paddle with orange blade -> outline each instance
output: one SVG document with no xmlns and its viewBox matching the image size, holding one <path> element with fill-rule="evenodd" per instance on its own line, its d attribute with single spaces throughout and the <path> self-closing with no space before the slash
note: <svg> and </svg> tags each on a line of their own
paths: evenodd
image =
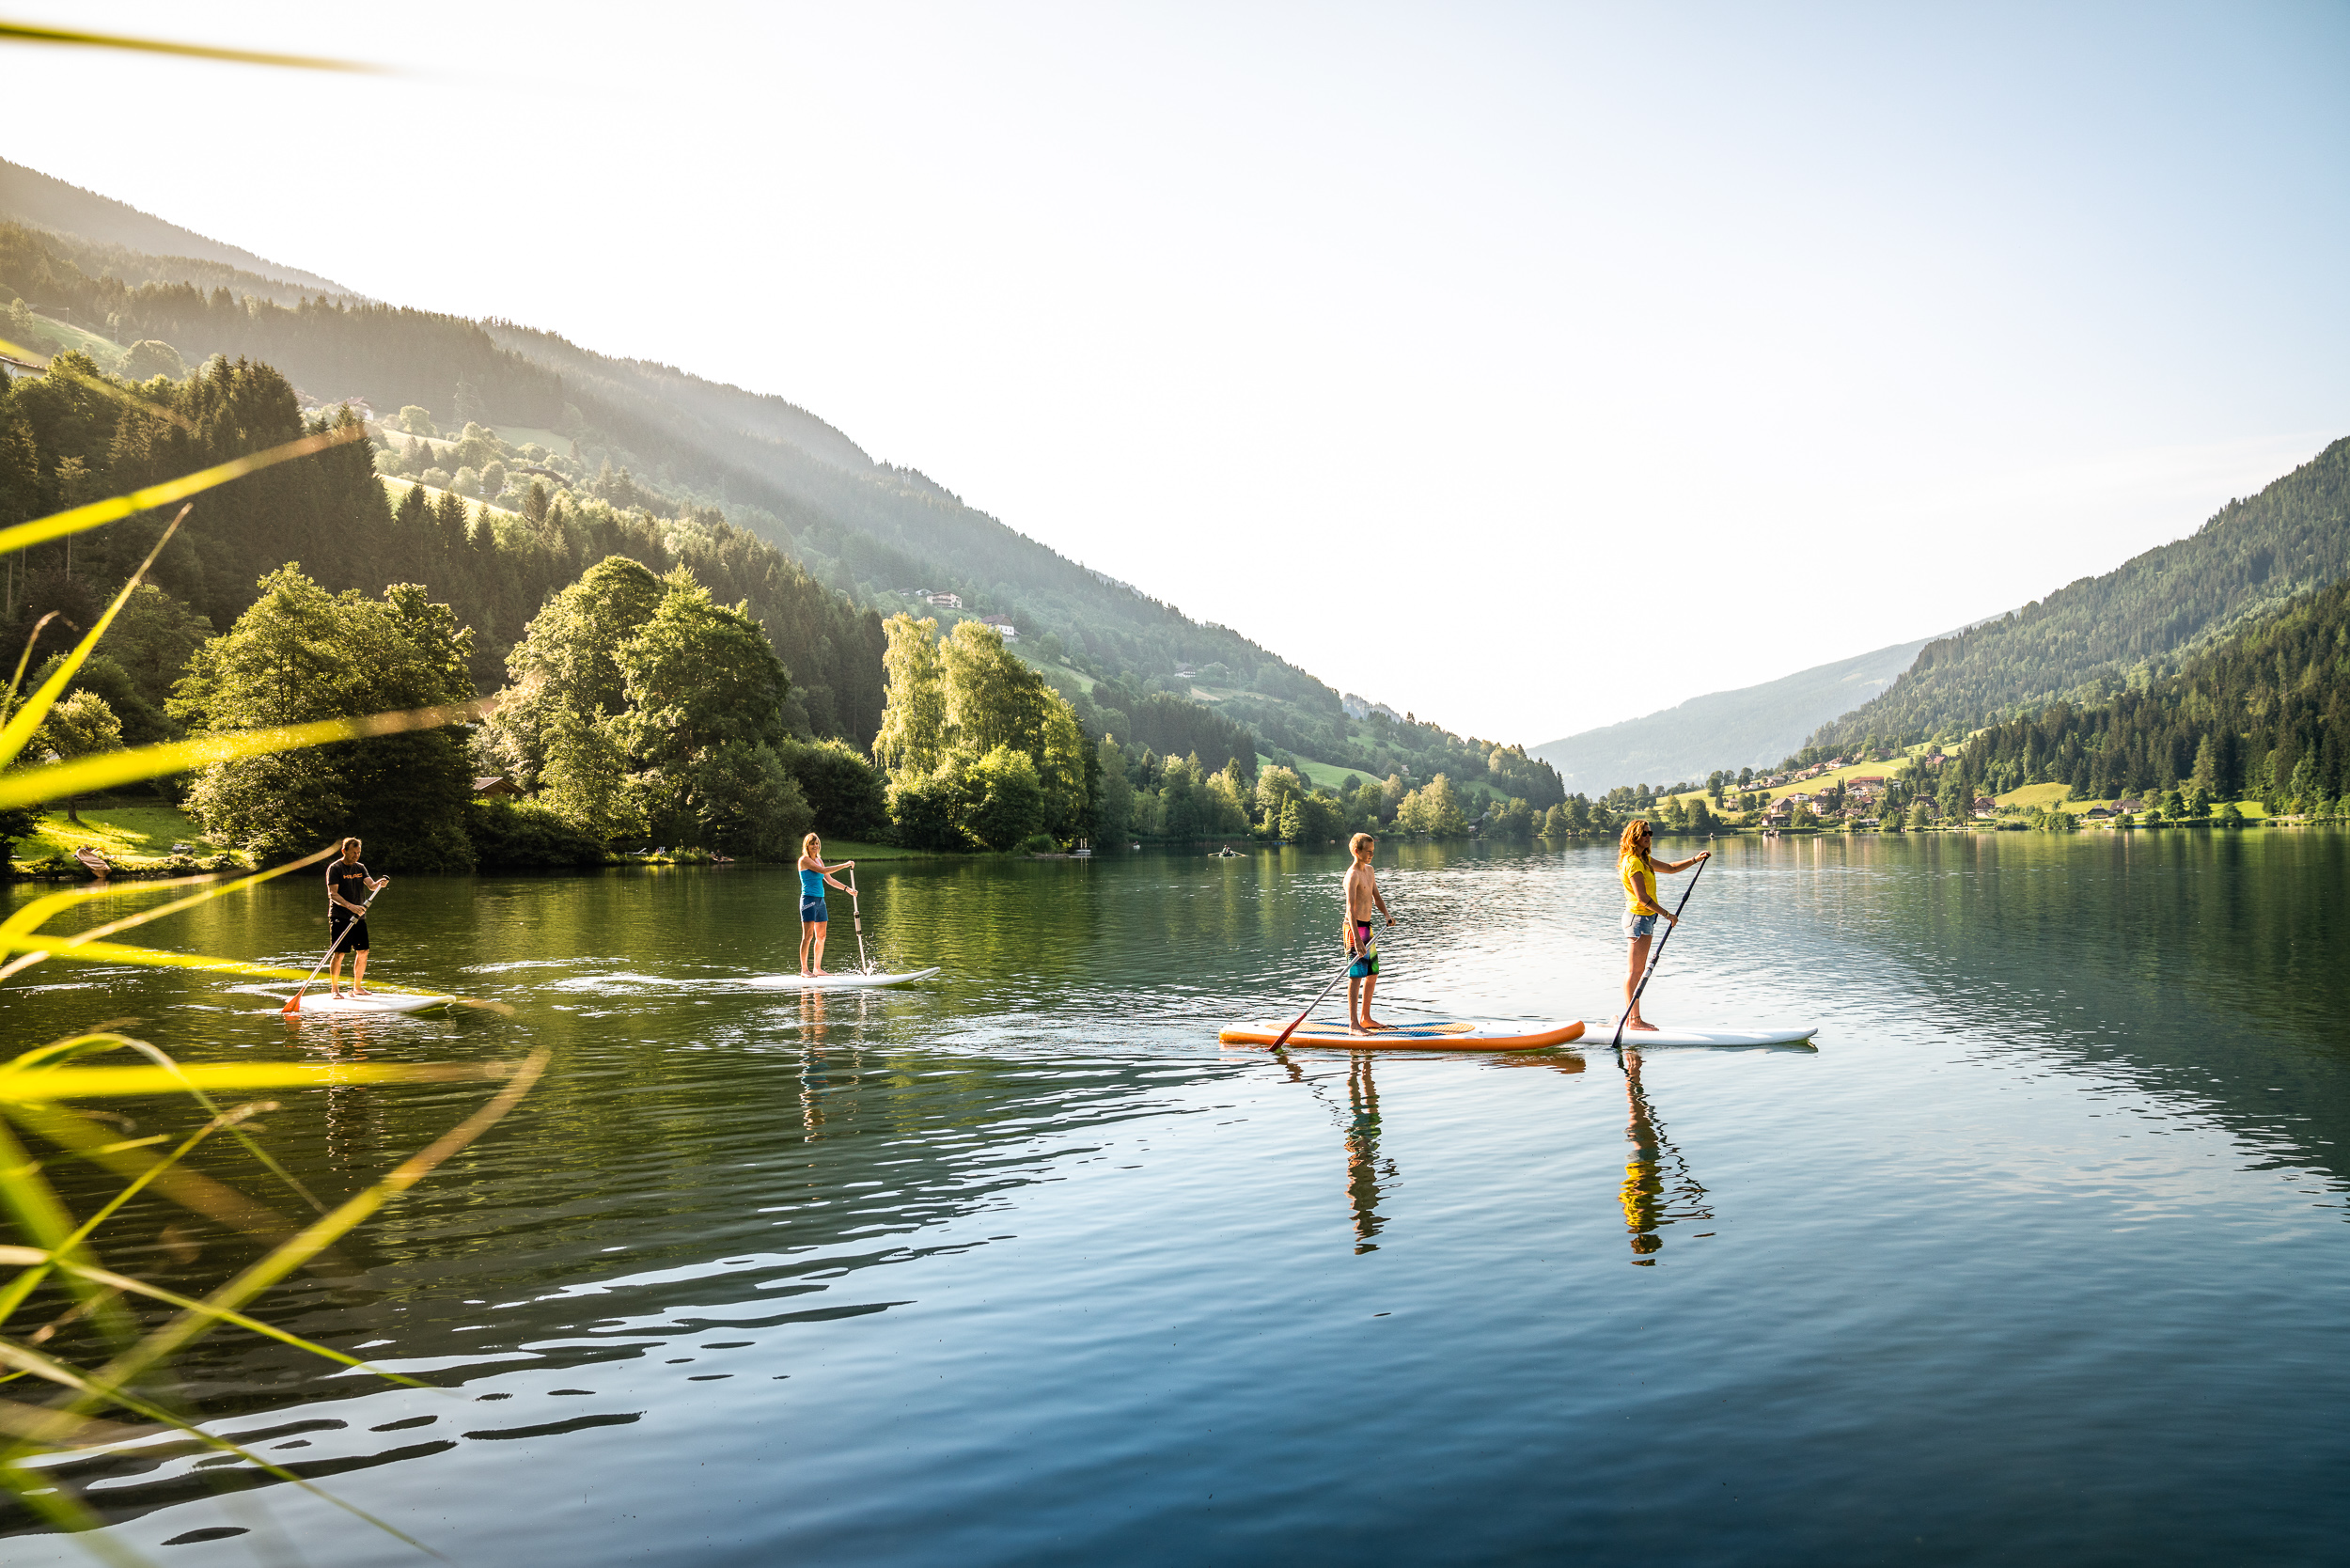
<svg viewBox="0 0 2350 1568">
<path fill-rule="evenodd" d="M 1340 980 L 1345 979 L 1355 961 L 1356 955 L 1350 950 L 1346 963 L 1306 1008 L 1283 1028 L 1269 1048 L 1277 1050 L 1284 1044 L 1292 1033 L 1301 1026 Z"/>
</svg>

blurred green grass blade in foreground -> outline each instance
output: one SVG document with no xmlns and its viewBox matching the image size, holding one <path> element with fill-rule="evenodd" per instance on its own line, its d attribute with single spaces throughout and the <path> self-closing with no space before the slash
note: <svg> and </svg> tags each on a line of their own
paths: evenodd
<svg viewBox="0 0 2350 1568">
<path fill-rule="evenodd" d="M 97 1558 L 127 1565 L 140 1562 L 73 1483 L 40 1461 L 170 1428 L 323 1499 L 429 1555 L 441 1555 L 285 1468 L 200 1428 L 164 1372 L 173 1355 L 222 1325 L 264 1336 L 349 1367 L 366 1363 L 269 1325 L 243 1309 L 299 1268 L 346 1278 L 357 1268 L 335 1251 L 337 1241 L 494 1125 L 531 1090 L 549 1059 L 543 1050 L 517 1064 L 405 1064 L 246 1061 L 182 1064 L 151 1045 L 103 1027 L 0 1060 L 0 1212 L 12 1237 L 0 1249 L 0 1385 L 52 1390 L 49 1403 L 0 1397 L 0 1486 L 52 1527 L 78 1532 Z M 352 1198 L 328 1210 L 258 1145 L 242 1123 L 277 1101 L 219 1107 L 212 1091 L 301 1090 L 338 1085 L 500 1080 L 505 1083 L 463 1121 Z M 248 757 L 443 725 L 477 716 L 484 704 L 465 704 L 212 735 L 0 774 L 0 805 L 16 806 Z M 74 934 L 39 929 L 64 911 L 123 888 L 76 888 L 34 899 L 0 924 L 0 979 L 54 957 L 301 980 L 303 972 L 115 943 L 101 938 L 311 865 L 335 853 L 332 848 L 246 877 L 164 882 L 195 890 Z M 149 1284 L 104 1264 L 108 1228 L 133 1201 L 168 1203 L 263 1247 L 261 1256 L 201 1299 Z M 359 435 L 348 425 L 169 481 L 0 532 L 0 554 L 97 527 Z M 19 756 L 179 525 L 178 517 L 97 623 L 0 729 L 0 767 Z M 185 1162 L 215 1135 L 226 1132 L 318 1213 L 298 1224 Z M 184 1134 L 127 1137 L 70 1101 L 187 1094 L 204 1118 Z M 80 1217 L 56 1176 L 84 1165 L 121 1184 Z M 97 1335 L 110 1359 L 94 1372 L 71 1364 L 76 1324 Z M 98 1065 L 87 1058 L 118 1049 L 146 1058 L 136 1066 Z M 106 1417 L 117 1408 L 153 1425 L 143 1429 Z M 36 1159 L 21 1134 L 60 1152 Z M 7 691 L 12 707 L 30 650 Z M 159 1324 L 141 1314 L 171 1309 Z M 24 34 L 0 24 L 0 39 Z"/>
<path fill-rule="evenodd" d="M 0 530 L 0 555 L 8 554 L 179 501 L 258 470 L 365 437 L 364 426 L 351 424 L 313 434 L 152 486 L 82 506 Z"/>
<path fill-rule="evenodd" d="M 330 719 L 261 730 L 218 733 L 125 750 L 97 753 L 84 758 L 0 776 L 0 808 L 28 805 L 70 794 L 101 792 L 121 784 L 202 768 L 219 762 L 467 721 L 490 711 L 488 700 L 345 719 Z"/>
<path fill-rule="evenodd" d="M 52 357 L 42 364 L 44 356 L 34 350 L 0 337 L 0 353 L 39 366 L 40 373 L 71 382 L 75 385 L 119 402 L 143 414 L 160 418 L 194 432 L 195 427 L 186 417 L 176 411 L 154 404 L 131 393 L 102 376 L 94 378 L 63 365 Z"/>
<path fill-rule="evenodd" d="M 0 729 L 0 766 L 12 760 L 24 749 L 70 682 L 172 538 L 192 507 L 183 506 L 145 558 L 94 624 L 18 712 Z"/>
<path fill-rule="evenodd" d="M 372 64 L 321 57 L 233 49 L 215 46 L 0 22 L 0 41 L 101 48 L 173 55 L 181 57 L 280 68 L 355 73 L 388 74 L 387 68 Z"/>
</svg>

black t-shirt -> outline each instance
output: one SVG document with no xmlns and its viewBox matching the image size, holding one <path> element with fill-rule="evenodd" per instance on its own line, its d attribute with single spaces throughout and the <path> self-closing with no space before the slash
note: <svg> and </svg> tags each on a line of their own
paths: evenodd
<svg viewBox="0 0 2350 1568">
<path fill-rule="evenodd" d="M 368 873 L 363 864 L 349 862 L 339 858 L 331 864 L 327 872 L 327 885 L 331 894 L 337 894 L 355 904 L 364 904 L 368 897 Z M 340 918 L 353 917 L 354 912 L 334 902 L 330 895 L 330 914 Z"/>
</svg>

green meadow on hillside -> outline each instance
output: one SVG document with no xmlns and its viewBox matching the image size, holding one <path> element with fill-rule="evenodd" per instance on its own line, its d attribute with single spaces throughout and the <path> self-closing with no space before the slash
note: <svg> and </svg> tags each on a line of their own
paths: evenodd
<svg viewBox="0 0 2350 1568">
<path fill-rule="evenodd" d="M 117 865 L 153 864 L 168 859 L 174 842 L 188 842 L 197 856 L 211 856 L 218 852 L 182 811 L 161 804 L 95 800 L 80 808 L 80 825 L 69 822 L 62 806 L 44 814 L 35 836 L 17 841 L 14 859 L 29 864 L 90 847 Z"/>
</svg>

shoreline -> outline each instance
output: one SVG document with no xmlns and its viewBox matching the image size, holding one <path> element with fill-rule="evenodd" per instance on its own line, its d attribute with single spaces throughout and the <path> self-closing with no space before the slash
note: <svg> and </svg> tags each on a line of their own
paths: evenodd
<svg viewBox="0 0 2350 1568">
<path fill-rule="evenodd" d="M 679 855 L 624 855 L 599 865 L 483 865 L 454 872 L 400 872 L 404 875 L 595 875 L 616 870 L 697 868 L 790 869 L 790 861 L 717 860 L 702 851 Z M 2239 834 L 2349 826 L 2342 818 L 2278 818 L 2225 826 L 2214 821 L 2084 824 L 2061 838 L 2094 834 L 2188 832 Z M 1082 857 L 1072 853 L 924 851 L 843 840 L 840 857 L 863 862 L 1022 860 L 1058 861 L 1112 858 L 1113 851 Z M 162 861 L 128 860 L 115 862 L 108 882 L 166 881 L 177 878 L 250 873 L 258 868 L 242 858 L 224 855 L 203 861 L 184 857 Z M 2047 831 L 2023 823 L 1906 828 L 1896 834 L 1874 828 L 1849 832 L 1840 827 L 1779 828 L 1776 838 L 1839 839 L 1975 836 Z M 0 873 L 0 884 L 99 882 L 80 862 L 60 856 L 31 862 L 12 859 Z M 1379 837 L 1395 843 L 1501 844 L 1514 842 L 1550 846 L 1608 842 L 1613 835 L 1533 836 L 1522 840 L 1480 838 L 1440 839 L 1387 833 Z M 1764 829 L 1733 826 L 1703 833 L 1658 827 L 1656 838 L 1704 840 L 1765 837 Z M 1164 851 L 1190 852 L 1199 844 L 1230 840 L 1146 841 L 1120 854 Z M 1250 851 L 1313 847 L 1293 842 L 1250 842 Z"/>
</svg>

